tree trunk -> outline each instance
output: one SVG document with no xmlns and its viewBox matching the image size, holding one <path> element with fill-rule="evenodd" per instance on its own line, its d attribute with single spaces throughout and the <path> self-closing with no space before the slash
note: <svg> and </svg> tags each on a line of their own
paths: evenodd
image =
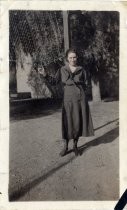
<svg viewBox="0 0 127 210">
<path fill-rule="evenodd" d="M 64 47 L 65 53 L 69 47 L 69 36 L 68 23 L 68 12 L 67 11 L 63 11 L 63 20 L 64 34 Z"/>
<path fill-rule="evenodd" d="M 100 87 L 99 80 L 95 83 L 93 79 L 91 79 L 92 87 L 92 94 L 93 102 L 100 102 L 101 100 Z"/>
</svg>

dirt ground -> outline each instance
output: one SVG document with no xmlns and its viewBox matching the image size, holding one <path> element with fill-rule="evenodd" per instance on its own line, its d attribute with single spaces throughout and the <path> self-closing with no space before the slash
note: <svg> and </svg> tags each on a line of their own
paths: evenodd
<svg viewBox="0 0 127 210">
<path fill-rule="evenodd" d="M 10 121 L 10 169 L 9 192 L 10 200 L 23 201 L 44 201 L 75 200 L 94 201 L 101 200 L 99 201 L 108 200 L 118 200 L 119 196 L 119 129 L 118 120 L 119 116 L 118 101 L 106 102 L 94 103 L 90 102 L 90 106 L 95 130 L 95 136 L 87 138 L 81 137 L 78 144 L 80 155 L 76 158 L 73 151 L 71 151 L 73 143 L 71 140 L 69 145 L 70 153 L 64 157 L 60 157 L 59 154 L 62 148 L 61 133 L 61 109 L 50 110 L 40 115 L 23 119 L 14 119 Z"/>
</svg>

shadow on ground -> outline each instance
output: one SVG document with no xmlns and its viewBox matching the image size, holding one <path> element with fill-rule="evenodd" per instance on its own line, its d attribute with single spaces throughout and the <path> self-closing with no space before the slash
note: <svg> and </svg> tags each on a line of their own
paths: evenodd
<svg viewBox="0 0 127 210">
<path fill-rule="evenodd" d="M 44 116 L 50 115 L 54 113 L 60 109 L 61 109 L 62 104 L 61 100 L 47 99 L 39 99 L 37 100 L 19 101 L 14 102 L 16 101 L 10 103 L 10 121 L 14 122 L 15 121 L 31 119 L 38 118 Z"/>
<path fill-rule="evenodd" d="M 15 201 L 19 199 L 19 198 L 23 196 L 33 188 L 37 185 L 42 182 L 50 176 L 51 176 L 57 171 L 68 164 L 68 163 L 72 161 L 75 157 L 70 158 L 68 161 L 67 161 L 61 164 L 50 170 L 46 173 L 34 180 L 30 182 L 24 186 L 22 187 L 18 190 L 13 192 L 14 193 L 9 193 L 9 201 Z"/>
<path fill-rule="evenodd" d="M 11 193 L 9 189 L 9 200 L 12 201 L 16 201 L 20 198 L 22 197 L 27 193 L 33 188 L 37 185 L 45 180 L 50 176 L 51 176 L 57 171 L 71 162 L 77 157 L 74 156 L 67 161 L 59 165 L 54 168 L 53 168 L 46 173 L 42 175 L 36 179 L 28 183 L 17 190 Z M 86 151 L 92 147 L 97 146 L 101 144 L 105 144 L 109 143 L 113 141 L 118 137 L 119 133 L 119 127 L 117 127 L 115 128 L 101 136 L 85 144 L 80 147 L 79 148 L 79 154 L 81 155 Z M 71 151 L 69 153 L 73 151 L 71 149 Z M 44 173 L 43 171 L 42 173 Z"/>
<path fill-rule="evenodd" d="M 115 122 L 116 122 L 116 126 L 117 125 L 119 124 L 119 120 L 118 122 L 119 118 L 116 119 L 111 121 L 110 121 L 105 124 L 98 127 L 94 129 L 94 131 L 98 130 L 106 126 Z"/>
<path fill-rule="evenodd" d="M 119 98 L 117 97 L 106 97 L 108 98 L 104 98 L 103 101 L 106 102 L 110 102 L 119 101 Z"/>
<path fill-rule="evenodd" d="M 81 156 L 84 152 L 92 147 L 97 146 L 101 144 L 104 144 L 109 143 L 115 140 L 119 135 L 119 127 L 117 127 L 115 128 L 101 136 L 85 144 L 80 147 L 79 148 L 79 152 Z"/>
</svg>

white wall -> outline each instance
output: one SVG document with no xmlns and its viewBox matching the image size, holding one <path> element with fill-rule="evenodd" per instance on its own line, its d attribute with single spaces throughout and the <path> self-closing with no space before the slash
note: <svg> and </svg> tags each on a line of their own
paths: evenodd
<svg viewBox="0 0 127 210">
<path fill-rule="evenodd" d="M 18 49 L 17 66 L 16 64 L 17 74 L 17 93 L 22 92 L 22 93 L 29 92 L 31 93 L 31 97 L 33 98 L 37 98 L 37 96 L 33 90 L 27 82 L 28 80 L 28 76 L 31 70 L 32 64 L 32 59 L 30 54 L 27 55 L 23 52 L 22 47 L 19 51 Z M 51 94 L 47 87 L 46 88 L 46 95 L 49 97 L 51 97 Z M 42 98 L 44 97 L 43 95 L 39 95 L 38 98 Z"/>
<path fill-rule="evenodd" d="M 26 55 L 25 55 L 23 51 L 21 49 L 21 53 L 20 51 L 21 56 L 18 56 L 17 61 L 16 70 L 17 68 L 17 92 L 30 92 L 32 91 L 30 86 L 27 84 L 28 76 L 30 72 L 32 64 L 32 60 L 30 54 Z M 23 66 L 21 64 L 22 62 Z"/>
</svg>

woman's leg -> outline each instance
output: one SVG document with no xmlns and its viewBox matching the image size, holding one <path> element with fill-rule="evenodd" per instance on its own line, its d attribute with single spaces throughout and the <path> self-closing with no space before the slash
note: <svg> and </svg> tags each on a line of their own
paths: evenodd
<svg viewBox="0 0 127 210">
<path fill-rule="evenodd" d="M 68 146 L 69 140 L 67 139 L 63 139 L 63 143 L 64 145 L 62 151 L 61 150 L 60 155 L 61 157 L 66 155 L 68 151 Z"/>
<path fill-rule="evenodd" d="M 76 156 L 78 156 L 79 152 L 78 151 L 77 142 L 78 144 L 78 139 L 79 138 L 75 139 L 74 140 L 73 148 Z"/>
</svg>

